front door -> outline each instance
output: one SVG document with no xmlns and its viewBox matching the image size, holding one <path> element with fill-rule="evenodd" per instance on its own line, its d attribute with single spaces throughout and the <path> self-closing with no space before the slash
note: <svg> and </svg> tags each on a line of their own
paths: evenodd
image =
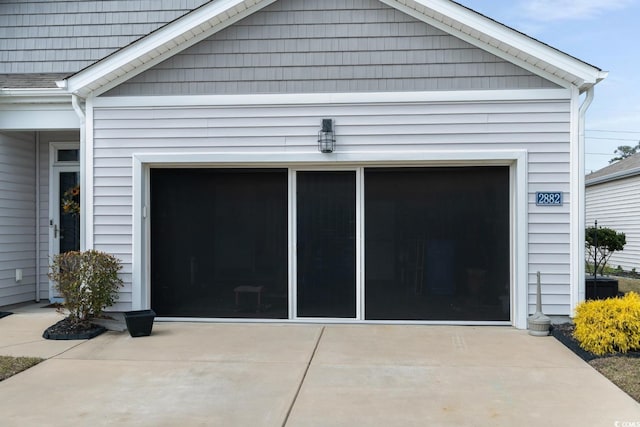
<svg viewBox="0 0 640 427">
<path fill-rule="evenodd" d="M 356 171 L 297 171 L 296 176 L 296 298 L 296 317 L 335 318 L 355 318 L 357 305 L 356 276 Z"/>
<path fill-rule="evenodd" d="M 68 144 L 52 144 L 50 152 L 51 157 L 50 190 L 50 210 L 49 229 L 50 243 L 49 252 L 51 260 L 57 254 L 80 250 L 80 197 L 79 150 L 77 144 Z M 49 294 L 51 302 L 60 302 L 61 298 L 53 282 L 49 282 Z"/>
</svg>

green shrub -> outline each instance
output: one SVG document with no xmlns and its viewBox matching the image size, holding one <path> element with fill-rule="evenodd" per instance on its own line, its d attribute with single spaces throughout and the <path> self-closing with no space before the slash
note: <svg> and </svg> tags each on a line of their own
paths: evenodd
<svg viewBox="0 0 640 427">
<path fill-rule="evenodd" d="M 587 227 L 585 230 L 585 240 L 587 268 L 588 272 L 593 273 L 594 277 L 599 273 L 603 275 L 607 262 L 615 251 L 622 251 L 626 243 L 626 237 L 624 233 L 619 233 L 612 229 L 604 227 Z M 593 271 L 589 270 L 592 265 Z"/>
<path fill-rule="evenodd" d="M 640 350 L 640 296 L 633 292 L 629 292 L 622 298 L 611 298 L 604 300 L 597 300 L 585 301 L 577 306 L 574 320 L 575 326 L 574 336 L 582 348 L 597 355 L 601 355 L 619 352 L 625 353 L 631 350 Z"/>
<path fill-rule="evenodd" d="M 56 287 L 60 294 L 64 298 L 63 307 L 69 311 L 69 319 L 74 322 L 83 322 L 92 317 L 99 316 L 104 308 L 112 305 L 118 297 L 118 288 L 122 286 L 122 281 L 118 276 L 118 271 L 122 268 L 119 260 L 111 255 L 96 250 L 89 250 L 83 252 L 73 251 L 60 254 L 55 256 L 50 267 L 49 278 L 55 282 Z"/>
</svg>

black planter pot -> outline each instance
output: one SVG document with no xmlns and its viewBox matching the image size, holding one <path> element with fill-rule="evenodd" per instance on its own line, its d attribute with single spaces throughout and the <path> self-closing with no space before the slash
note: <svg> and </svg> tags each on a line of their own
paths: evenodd
<svg viewBox="0 0 640 427">
<path fill-rule="evenodd" d="M 126 325 L 131 337 L 136 337 L 149 336 L 151 333 L 154 319 L 157 313 L 150 309 L 148 310 L 141 310 L 125 312 L 124 314 Z"/>
<path fill-rule="evenodd" d="M 604 299 L 618 296 L 618 280 L 607 277 L 597 277 L 595 278 L 591 276 L 586 278 L 585 283 L 585 296 L 587 300 Z"/>
</svg>

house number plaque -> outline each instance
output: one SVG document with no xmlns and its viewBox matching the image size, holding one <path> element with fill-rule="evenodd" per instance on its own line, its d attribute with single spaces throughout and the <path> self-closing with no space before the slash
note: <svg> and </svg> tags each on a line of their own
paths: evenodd
<svg viewBox="0 0 640 427">
<path fill-rule="evenodd" d="M 536 205 L 541 206 L 563 206 L 563 192 L 536 192 Z"/>
</svg>

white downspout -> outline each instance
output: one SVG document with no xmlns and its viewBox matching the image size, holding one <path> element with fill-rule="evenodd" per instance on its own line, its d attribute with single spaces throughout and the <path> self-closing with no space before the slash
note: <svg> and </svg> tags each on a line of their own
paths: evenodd
<svg viewBox="0 0 640 427">
<path fill-rule="evenodd" d="M 35 136 L 35 200 L 35 248 L 35 301 L 40 303 L 40 252 L 41 248 L 40 241 L 40 210 L 41 206 L 40 199 L 40 133 L 36 131 Z"/>
<path fill-rule="evenodd" d="M 81 104 L 81 99 L 77 94 L 72 94 L 72 105 L 74 110 L 78 116 L 80 121 L 80 187 L 85 194 L 81 193 L 80 202 L 80 250 L 82 251 L 86 250 L 86 223 L 87 201 L 85 196 L 86 192 L 86 161 L 85 157 L 86 153 L 86 113 Z"/>
<path fill-rule="evenodd" d="M 578 271 L 578 302 L 584 301 L 585 297 L 585 270 L 584 266 L 585 252 L 585 247 L 584 243 L 585 239 L 586 213 L 585 169 L 585 121 L 586 113 L 593 101 L 594 97 L 594 86 L 591 86 L 586 93 L 586 97 L 579 109 L 579 166 L 578 170 L 579 200 L 578 213 L 579 217 L 578 234 L 579 240 L 577 248 L 578 250 L 578 260 L 580 267 Z"/>
</svg>

